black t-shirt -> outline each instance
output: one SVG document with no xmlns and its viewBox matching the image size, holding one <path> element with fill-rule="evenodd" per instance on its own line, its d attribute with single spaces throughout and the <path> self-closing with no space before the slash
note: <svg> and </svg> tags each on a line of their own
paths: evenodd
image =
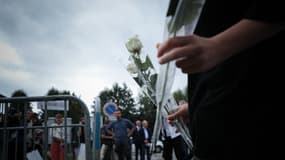
<svg viewBox="0 0 285 160">
<path fill-rule="evenodd" d="M 113 139 L 102 138 L 101 136 L 101 142 L 102 144 L 111 145 L 114 143 Z M 103 126 L 101 129 L 101 135 L 110 136 L 112 135 L 108 133 L 108 129 L 107 126 Z"/>
<path fill-rule="evenodd" d="M 285 51 L 285 34 L 283 30 L 275 36 L 254 46 L 234 56 L 207 72 L 189 75 L 188 78 L 190 109 L 189 108 L 191 126 L 190 129 L 194 145 L 194 154 L 201 158 L 220 159 L 250 159 L 256 159 L 260 155 L 276 155 L 278 149 L 276 143 L 285 144 L 281 142 L 281 130 L 285 128 L 282 107 L 284 104 L 282 94 L 284 87 L 283 75 L 284 71 L 284 63 L 282 58 Z M 203 10 L 195 32 L 198 35 L 208 37 L 218 34 L 239 21 L 244 18 L 275 23 L 284 23 L 284 19 L 285 14 L 280 0 L 271 1 L 255 0 L 241 0 L 237 1 L 225 0 L 207 0 Z"/>
</svg>

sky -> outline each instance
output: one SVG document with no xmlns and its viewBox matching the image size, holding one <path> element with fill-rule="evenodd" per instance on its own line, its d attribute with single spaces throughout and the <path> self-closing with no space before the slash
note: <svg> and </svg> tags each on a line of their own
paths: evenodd
<svg viewBox="0 0 285 160">
<path fill-rule="evenodd" d="M 163 42 L 163 36 L 166 12 L 169 2 L 168 0 L 59 0 L 0 0 L 0 94 L 10 97 L 15 90 L 21 89 L 25 91 L 28 96 L 44 96 L 52 87 L 61 91 L 66 90 L 79 96 L 87 106 L 91 106 L 95 97 L 99 96 L 100 92 L 107 88 L 111 89 L 114 83 L 118 83 L 121 87 L 125 82 L 136 97 L 140 89 L 125 68 L 129 54 L 125 46 L 125 44 L 130 38 L 137 34 L 143 44 L 142 52 L 149 55 L 157 71 L 159 70 L 159 65 L 157 62 L 155 45 L 159 42 Z M 183 89 L 187 86 L 187 77 L 178 70 L 177 70 L 174 83 L 172 90 Z"/>
</svg>

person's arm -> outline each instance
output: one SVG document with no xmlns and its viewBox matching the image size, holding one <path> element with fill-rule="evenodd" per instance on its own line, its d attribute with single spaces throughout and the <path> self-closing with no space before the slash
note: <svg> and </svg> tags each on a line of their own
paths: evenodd
<svg viewBox="0 0 285 160">
<path fill-rule="evenodd" d="M 127 136 L 128 137 L 132 136 L 132 135 L 134 132 L 136 128 L 134 127 L 132 127 L 128 133 Z"/>
<path fill-rule="evenodd" d="M 136 129 L 136 127 L 130 120 L 126 119 L 125 119 L 127 124 L 127 128 L 129 128 L 130 129 L 128 133 L 127 132 L 127 137 L 131 137 Z"/>
<path fill-rule="evenodd" d="M 109 133 L 108 134 L 112 135 L 113 138 L 115 136 L 114 129 L 114 123 L 112 123 L 107 126 L 107 130 L 105 130 Z"/>
<path fill-rule="evenodd" d="M 227 58 L 233 55 L 258 43 L 271 37 L 276 34 L 280 31 L 284 29 L 284 25 L 278 24 L 267 23 L 265 22 L 247 19 L 243 19 L 238 23 L 225 31 L 211 38 L 211 40 L 216 42 L 216 45 L 221 48 L 218 48 L 218 49 L 223 57 Z"/>
<path fill-rule="evenodd" d="M 181 68 L 183 73 L 193 73 L 206 71 L 212 68 L 223 61 L 245 49 L 250 47 L 266 39 L 271 37 L 276 34 L 280 31 L 284 29 L 284 24 L 277 24 L 269 23 L 247 19 L 244 19 L 239 22 L 226 30 L 212 37 L 207 38 L 194 35 L 179 37 L 171 38 L 167 40 L 158 46 L 158 53 L 159 63 L 163 64 L 173 60 L 176 60 L 177 67 Z"/>
<path fill-rule="evenodd" d="M 110 134 L 113 138 L 115 135 L 115 133 L 110 129 L 112 128 L 107 128 L 107 130 L 106 130 L 108 134 Z"/>
<path fill-rule="evenodd" d="M 173 113 L 168 115 L 167 118 L 169 121 L 172 121 L 179 117 L 185 118 L 188 117 L 188 103 L 184 103 L 184 104 L 178 106 L 178 110 L 177 111 Z"/>
<path fill-rule="evenodd" d="M 106 139 L 113 139 L 114 138 L 114 134 L 111 130 L 107 129 L 106 130 L 101 132 L 101 138 Z M 106 135 L 105 131 L 109 134 L 110 135 Z"/>
<path fill-rule="evenodd" d="M 102 133 L 101 138 L 106 139 L 113 139 L 113 136 L 112 135 L 108 136 L 103 134 Z"/>
</svg>

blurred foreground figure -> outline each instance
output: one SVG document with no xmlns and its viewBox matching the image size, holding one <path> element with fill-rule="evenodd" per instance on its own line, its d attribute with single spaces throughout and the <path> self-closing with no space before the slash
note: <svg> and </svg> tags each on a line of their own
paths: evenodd
<svg viewBox="0 0 285 160">
<path fill-rule="evenodd" d="M 253 0 L 230 1 L 226 0 L 222 0 L 216 1 L 206 0 L 199 20 L 197 26 L 193 35 L 171 38 L 158 45 L 158 53 L 159 63 L 163 64 L 173 60 L 176 62 L 176 66 L 184 72 L 188 74 L 190 131 L 194 145 L 193 152 L 194 156 L 193 159 L 210 160 L 254 160 L 259 159 L 285 159 L 283 151 L 284 138 L 284 111 L 280 109 L 285 105 L 280 93 L 284 90 L 284 81 L 281 77 L 281 73 L 284 73 L 284 64 L 282 56 L 285 51 L 284 45 L 285 41 L 284 20 L 285 18 L 284 7 L 281 0 L 276 0 L 271 2 L 261 0 L 257 1 Z"/>
</svg>

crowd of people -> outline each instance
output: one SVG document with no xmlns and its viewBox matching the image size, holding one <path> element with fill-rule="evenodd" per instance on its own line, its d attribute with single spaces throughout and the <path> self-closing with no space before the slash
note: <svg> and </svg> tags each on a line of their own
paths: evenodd
<svg viewBox="0 0 285 160">
<path fill-rule="evenodd" d="M 151 160 L 152 154 L 155 151 L 151 151 L 151 147 L 152 143 L 151 141 L 152 137 L 152 129 L 150 128 L 147 120 L 137 120 L 133 122 L 126 118 L 123 118 L 121 114 L 122 114 L 120 109 L 117 109 L 114 113 L 117 119 L 114 121 L 105 120 L 102 128 L 101 129 L 101 140 L 102 144 L 101 153 L 101 160 L 132 160 L 132 145 L 134 145 L 134 154 L 135 160 Z M 175 152 L 175 158 L 178 160 L 187 160 L 190 155 L 190 151 L 187 147 L 185 142 L 180 133 L 176 127 L 169 123 L 167 116 L 162 119 L 163 126 L 161 130 L 160 139 L 163 143 L 163 149 L 161 159 L 168 160 L 172 160 L 174 156 L 171 154 Z"/>
<path fill-rule="evenodd" d="M 72 156 L 74 160 L 80 155 L 80 145 L 85 143 L 85 120 L 84 116 L 80 116 L 79 126 L 74 127 L 70 130 L 68 130 L 64 123 L 65 119 L 62 113 L 57 113 L 50 119 L 54 121 L 47 123 L 48 131 L 49 141 L 45 143 L 44 128 L 45 122 L 40 119 L 40 115 L 34 112 L 30 109 L 26 110 L 25 115 L 21 112 L 12 108 L 11 108 L 7 117 L 7 127 L 22 127 L 17 129 L 9 131 L 8 142 L 8 159 L 25 159 L 23 155 L 33 151 L 37 151 L 41 157 L 46 156 L 43 152 L 46 143 L 48 143 L 48 149 L 46 153 L 49 159 L 56 160 L 64 160 L 66 156 L 65 150 L 66 151 L 70 152 L 70 149 L 64 150 L 67 145 L 72 148 Z M 101 151 L 100 156 L 102 160 L 123 160 L 125 159 L 132 160 L 132 145 L 134 145 L 135 151 L 135 160 L 151 160 L 152 153 L 151 148 L 152 130 L 153 126 L 149 126 L 148 120 L 144 119 L 134 121 L 134 122 L 122 116 L 122 111 L 118 108 L 114 113 L 116 120 L 104 120 L 101 130 Z M 163 157 L 166 160 L 171 160 L 173 148 L 177 159 L 178 160 L 182 160 L 182 157 L 186 157 L 185 145 L 179 133 L 176 128 L 167 122 L 166 118 L 164 118 L 165 123 L 160 137 L 164 144 Z M 72 131 L 67 134 L 71 136 L 71 145 L 66 143 L 68 137 L 66 137 L 66 132 Z M 0 114 L 0 121 L 1 127 L 3 127 L 4 115 Z M 168 129 L 170 135 L 164 135 L 164 131 Z M 26 143 L 26 149 L 23 148 L 25 141 Z M 26 139 L 24 140 L 24 135 L 26 135 Z M 25 118 L 27 122 L 23 122 Z"/>
<path fill-rule="evenodd" d="M 45 124 L 39 117 L 39 115 L 31 110 L 26 110 L 26 117 L 27 121 L 25 125 L 22 118 L 23 114 L 13 111 L 8 119 L 8 127 L 18 127 L 26 125 L 26 129 L 17 129 L 14 131 L 9 132 L 8 159 L 26 159 L 23 157 L 24 151 L 24 130 L 26 130 L 26 147 L 25 152 L 28 153 L 36 150 L 41 155 L 39 156 L 44 157 L 43 150 L 44 152 L 45 143 L 48 143 L 48 149 L 47 153 L 48 159 L 57 160 L 64 160 L 66 155 L 65 151 L 66 141 L 65 133 L 66 127 L 64 127 L 64 116 L 60 113 L 56 113 L 54 117 L 54 122 L 48 124 L 48 134 L 51 140 L 50 143 L 45 142 L 43 125 Z M 135 160 L 151 160 L 152 153 L 151 148 L 152 130 L 148 123 L 148 120 L 144 119 L 133 122 L 126 118 L 122 117 L 122 113 L 120 109 L 118 109 L 113 113 L 116 117 L 116 121 L 104 120 L 101 130 L 101 148 L 100 159 L 103 160 L 125 160 L 123 159 L 131 160 L 133 156 L 132 153 L 132 147 L 134 144 L 135 152 Z M 164 144 L 163 156 L 165 160 L 170 160 L 169 156 L 172 156 L 172 147 L 174 149 L 177 160 L 183 160 L 179 154 L 185 149 L 185 145 L 179 134 L 174 127 L 166 122 L 169 130 L 169 128 L 172 128 L 172 139 L 162 133 L 161 134 L 161 139 Z M 77 145 L 72 145 L 73 159 L 76 160 L 79 155 L 80 144 L 84 144 L 85 140 L 84 117 L 82 116 L 79 122 L 78 121 L 79 127 L 73 127 L 76 131 L 71 131 L 75 138 L 71 139 L 77 139 Z M 1 127 L 3 121 L 3 115 L 0 116 Z M 70 152 L 69 148 L 67 152 Z"/>
<path fill-rule="evenodd" d="M 49 159 L 54 160 L 63 160 L 65 156 L 64 149 L 66 139 L 65 136 L 65 131 L 67 127 L 64 126 L 63 115 L 60 113 L 56 113 L 54 117 L 49 117 L 52 119 L 54 118 L 54 122 L 47 122 L 48 131 L 48 142 L 45 141 L 44 127 L 45 123 L 40 117 L 38 113 L 34 112 L 30 109 L 25 110 L 27 111 L 16 109 L 11 107 L 6 114 L 0 113 L 0 134 L 1 138 L 0 140 L 1 144 L 0 151 L 0 159 L 4 156 L 8 159 L 26 160 L 25 156 L 29 157 L 32 152 L 36 152 L 39 156 L 43 157 L 47 155 Z M 78 143 L 72 146 L 72 150 L 74 159 L 75 160 L 78 155 L 77 151 L 80 143 L 85 143 L 84 134 L 84 119 L 82 116 L 79 123 L 81 127 L 72 127 L 74 128 L 69 130 L 75 129 L 75 132 L 69 133 L 67 134 L 72 136 L 72 144 Z M 44 152 L 45 144 L 47 144 L 47 150 L 46 154 L 42 153 Z M 6 143 L 4 143 L 4 132 L 6 137 Z M 6 118 L 6 125 L 4 123 Z"/>
<path fill-rule="evenodd" d="M 23 154 L 24 156 L 24 142 L 26 142 L 26 152 L 30 152 L 33 150 L 38 150 L 40 154 L 41 152 L 42 154 L 43 142 L 43 129 L 38 128 L 32 128 L 32 127 L 42 126 L 42 123 L 38 116 L 38 114 L 33 112 L 32 110 L 27 110 L 25 113 L 17 110 L 13 108 L 11 108 L 8 113 L 7 118 L 7 127 L 23 127 L 25 124 L 27 127 L 31 127 L 32 129 L 28 129 L 27 128 L 26 137 L 24 137 L 25 133 L 23 128 L 21 129 L 15 129 L 9 130 L 8 135 L 8 140 L 7 138 L 8 144 L 8 151 L 7 156 L 8 154 L 8 159 L 20 159 L 18 160 L 24 159 Z M 1 118 L 1 126 L 4 126 L 4 120 L 5 119 Z M 24 116 L 26 116 L 26 121 L 24 121 Z M 3 152 L 1 155 L 5 154 Z M 4 115 L 1 116 L 4 117 Z"/>
</svg>

